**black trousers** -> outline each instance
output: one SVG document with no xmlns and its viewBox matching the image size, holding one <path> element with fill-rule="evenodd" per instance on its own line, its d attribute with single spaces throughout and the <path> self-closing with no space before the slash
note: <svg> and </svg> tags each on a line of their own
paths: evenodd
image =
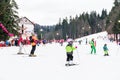
<svg viewBox="0 0 120 80">
<path fill-rule="evenodd" d="M 73 52 L 69 53 L 67 53 L 67 60 L 65 61 L 73 61 Z"/>
<path fill-rule="evenodd" d="M 29 54 L 34 54 L 34 52 L 36 49 L 36 45 L 34 46 L 32 46 L 31 53 Z"/>
</svg>

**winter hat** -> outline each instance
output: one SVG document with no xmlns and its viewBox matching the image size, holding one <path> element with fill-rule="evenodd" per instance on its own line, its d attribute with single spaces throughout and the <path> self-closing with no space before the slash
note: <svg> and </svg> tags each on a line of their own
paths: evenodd
<svg viewBox="0 0 120 80">
<path fill-rule="evenodd" d="M 69 38 L 68 40 L 67 38 L 67 42 L 73 42 L 73 39 Z"/>
<path fill-rule="evenodd" d="M 69 38 L 71 39 L 68 39 L 67 41 L 69 44 L 73 44 L 73 39 Z"/>
</svg>

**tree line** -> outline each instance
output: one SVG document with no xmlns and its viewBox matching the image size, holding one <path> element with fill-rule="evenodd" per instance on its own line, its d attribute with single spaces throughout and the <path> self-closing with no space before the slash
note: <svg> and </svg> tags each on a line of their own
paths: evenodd
<svg viewBox="0 0 120 80">
<path fill-rule="evenodd" d="M 106 9 L 103 9 L 100 15 L 96 11 L 92 11 L 91 13 L 84 12 L 81 14 L 77 15 L 74 17 L 70 16 L 69 18 L 67 17 L 63 19 L 60 18 L 57 24 L 52 26 L 48 26 L 34 25 L 37 26 L 34 30 L 38 35 L 41 40 L 41 34 L 42 34 L 42 38 L 51 39 L 67 39 L 69 37 L 73 38 L 73 39 L 88 35 L 95 33 L 97 33 L 103 31 L 108 31 L 108 33 L 114 33 L 115 35 L 120 34 L 120 4 L 119 0 L 115 0 L 114 3 L 114 5 L 109 13 L 108 13 Z M 17 9 L 19 9 L 17 3 L 16 4 L 15 0 L 0 0 L 0 23 L 1 23 L 6 27 L 9 32 L 15 34 L 13 35 L 18 35 L 18 33 L 19 27 L 17 22 L 15 21 L 20 18 L 19 17 L 18 14 Z M 0 31 L 0 40 L 5 40 L 9 38 L 9 36 L 3 32 L 1 28 Z M 43 31 L 41 32 L 40 33 L 40 29 L 43 29 Z"/>
<path fill-rule="evenodd" d="M 120 34 L 120 2 L 119 0 L 115 0 L 114 3 L 114 5 L 109 13 L 108 13 L 106 9 L 103 9 L 100 16 L 100 13 L 99 15 L 96 11 L 92 11 L 89 15 L 86 11 L 86 14 L 85 12 L 81 13 L 83 14 L 77 15 L 74 17 L 70 16 L 68 20 L 68 17 L 67 17 L 64 19 L 62 21 L 60 17 L 58 24 L 55 25 L 54 34 L 55 36 L 59 36 L 59 38 L 67 39 L 69 37 L 74 39 L 77 38 L 81 37 L 95 33 L 102 32 L 102 31 L 106 31 L 110 34 L 114 34 L 116 37 L 114 38 L 118 39 L 118 34 Z M 60 33 L 59 34 L 59 35 L 56 34 Z"/>
</svg>

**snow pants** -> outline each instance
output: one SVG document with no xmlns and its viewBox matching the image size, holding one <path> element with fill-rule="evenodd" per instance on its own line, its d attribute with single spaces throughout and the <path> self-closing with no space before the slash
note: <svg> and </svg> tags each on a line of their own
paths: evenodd
<svg viewBox="0 0 120 80">
<path fill-rule="evenodd" d="M 91 46 L 91 54 L 92 54 L 94 50 L 94 54 L 96 54 L 96 50 L 95 46 Z"/>
<path fill-rule="evenodd" d="M 73 52 L 67 52 L 67 60 L 65 61 L 73 61 Z"/>
<path fill-rule="evenodd" d="M 32 45 L 31 53 L 29 54 L 34 54 L 34 52 L 36 49 L 36 45 L 34 45 L 33 47 Z"/>
<path fill-rule="evenodd" d="M 109 53 L 108 52 L 107 50 L 104 50 L 104 53 L 105 55 Z"/>
</svg>

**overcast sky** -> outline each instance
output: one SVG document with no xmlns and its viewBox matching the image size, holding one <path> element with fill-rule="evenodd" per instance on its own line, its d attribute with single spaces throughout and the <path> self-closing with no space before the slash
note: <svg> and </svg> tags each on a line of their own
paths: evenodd
<svg viewBox="0 0 120 80">
<path fill-rule="evenodd" d="M 37 23 L 41 25 L 53 25 L 58 23 L 59 22 L 59 18 L 63 19 L 63 18 L 67 17 L 69 18 L 70 16 L 75 17 L 75 15 L 78 15 L 84 13 L 82 12 L 86 12 L 90 13 L 92 11 L 96 11 L 97 13 L 101 13 L 102 9 L 107 9 L 108 13 L 110 11 L 113 6 L 113 4 L 114 0 L 15 0 L 18 5 L 19 9 L 19 11 L 18 9 L 19 15 L 20 17 L 24 17 L 24 16 L 28 18 L 35 23 Z"/>
</svg>

